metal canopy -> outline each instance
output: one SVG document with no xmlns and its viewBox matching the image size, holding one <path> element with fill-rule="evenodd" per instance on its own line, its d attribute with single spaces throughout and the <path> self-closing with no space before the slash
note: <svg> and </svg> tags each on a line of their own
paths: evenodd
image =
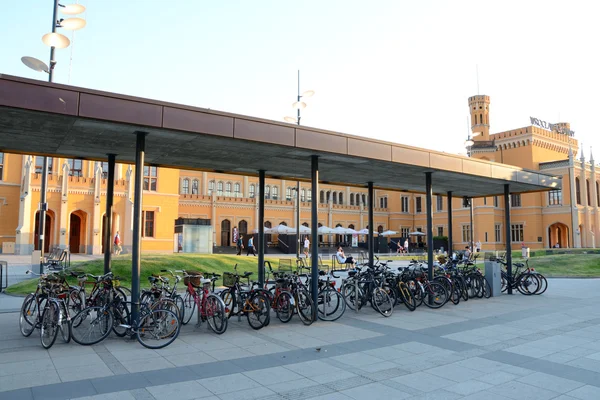
<svg viewBox="0 0 600 400">
<path fill-rule="evenodd" d="M 504 194 L 504 184 L 510 184 L 511 193 L 542 191 L 561 188 L 560 178 L 501 164 L 339 133 L 192 107 L 4 75 L 0 75 L 0 152 L 42 155 L 105 161 L 108 153 L 116 153 L 119 163 L 135 163 L 135 131 L 147 132 L 145 163 L 162 167 L 203 170 L 256 176 L 259 170 L 265 170 L 267 177 L 311 181 L 311 155 L 318 155 L 320 182 L 365 187 L 372 181 L 374 188 L 425 193 L 425 172 L 432 172 L 433 193 L 446 195 L 449 190 L 456 196 L 478 197 Z"/>
</svg>

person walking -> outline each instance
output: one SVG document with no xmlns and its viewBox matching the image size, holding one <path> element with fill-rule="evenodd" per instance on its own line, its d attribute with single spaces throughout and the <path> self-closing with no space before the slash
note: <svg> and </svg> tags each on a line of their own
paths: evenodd
<svg viewBox="0 0 600 400">
<path fill-rule="evenodd" d="M 306 258 L 310 257 L 309 256 L 309 250 L 310 242 L 308 238 L 308 236 L 306 236 L 304 241 L 303 252 Z"/>
<path fill-rule="evenodd" d="M 404 242 L 404 251 L 407 255 L 409 252 L 409 242 L 407 237 Z"/>
<path fill-rule="evenodd" d="M 256 253 L 253 244 L 253 238 L 254 237 L 250 236 L 247 243 L 248 248 L 247 251 L 247 256 L 251 255 L 249 254 L 252 253 L 255 257 L 256 255 Z"/>
<path fill-rule="evenodd" d="M 120 254 L 122 249 L 121 246 L 121 241 L 120 236 L 118 230 L 117 232 L 114 239 L 114 253 L 115 255 L 119 255 Z"/>
<path fill-rule="evenodd" d="M 235 255 L 241 255 L 241 252 L 244 247 L 243 244 L 243 236 L 241 235 L 240 234 L 237 240 L 236 247 L 237 245 L 237 254 Z"/>
<path fill-rule="evenodd" d="M 481 250 L 481 247 L 482 245 L 480 240 L 479 239 L 476 243 L 476 251 L 478 254 Z"/>
</svg>

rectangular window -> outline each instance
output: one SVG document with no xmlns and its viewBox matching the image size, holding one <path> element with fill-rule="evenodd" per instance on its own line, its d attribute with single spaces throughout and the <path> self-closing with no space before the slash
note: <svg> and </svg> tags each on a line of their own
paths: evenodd
<svg viewBox="0 0 600 400">
<path fill-rule="evenodd" d="M 301 202 L 305 202 L 306 200 L 306 191 L 305 189 L 301 189 Z"/>
<path fill-rule="evenodd" d="M 182 182 L 182 186 L 181 193 L 184 194 L 188 194 L 189 192 L 189 181 L 188 179 L 184 179 Z"/>
<path fill-rule="evenodd" d="M 253 183 L 251 186 L 250 184 L 249 191 L 249 196 L 250 198 L 254 198 L 255 196 L 255 186 Z"/>
<path fill-rule="evenodd" d="M 437 197 L 436 195 L 436 210 L 438 211 L 442 211 L 443 209 L 443 197 L 438 195 Z"/>
<path fill-rule="evenodd" d="M 381 198 L 380 199 L 380 208 L 387 208 L 387 197 L 383 197 Z"/>
<path fill-rule="evenodd" d="M 143 190 L 152 191 L 156 191 L 157 189 L 157 167 L 145 166 L 144 167 L 144 175 Z"/>
<path fill-rule="evenodd" d="M 215 182 L 213 181 L 209 181 L 208 190 L 208 194 L 211 195 L 215 190 Z M 253 191 L 254 186 L 252 184 L 251 189 L 252 193 Z M 253 197 L 252 195 L 251 197 Z"/>
<path fill-rule="evenodd" d="M 286 201 L 291 201 L 292 196 L 291 193 L 292 191 L 290 187 L 286 188 Z"/>
<path fill-rule="evenodd" d="M 310 189 L 308 190 L 307 191 L 307 201 L 310 202 L 312 201 L 312 190 Z"/>
<path fill-rule="evenodd" d="M 35 159 L 36 164 L 35 165 L 35 173 L 37 174 L 41 174 L 42 172 L 43 163 L 44 157 L 38 156 L 36 156 Z M 48 163 L 48 174 L 52 174 L 53 166 L 53 158 L 51 157 L 47 157 Z"/>
<path fill-rule="evenodd" d="M 421 213 L 422 211 L 422 197 L 418 196 L 420 197 L 416 197 L 416 213 Z"/>
<path fill-rule="evenodd" d="M 217 196 L 223 196 L 223 182 L 218 182 L 217 185 Z"/>
<path fill-rule="evenodd" d="M 237 197 L 241 197 L 241 192 L 240 194 L 241 187 L 239 183 L 235 183 L 234 186 L 234 195 L 237 199 Z"/>
<path fill-rule="evenodd" d="M 495 196 L 494 199 L 494 207 L 497 207 L 495 208 L 499 207 L 499 200 L 498 196 Z"/>
<path fill-rule="evenodd" d="M 272 199 L 274 200 L 278 200 L 278 188 L 277 186 L 273 186 L 272 191 Z"/>
<path fill-rule="evenodd" d="M 512 224 L 511 227 L 511 240 L 514 242 L 523 242 L 524 238 L 524 229 L 523 224 Z"/>
<path fill-rule="evenodd" d="M 487 197 L 484 197 L 483 200 L 483 204 L 486 205 L 487 205 Z"/>
<path fill-rule="evenodd" d="M 519 194 L 511 194 L 510 201 L 511 202 L 510 205 L 512 207 L 521 207 L 521 195 Z"/>
<path fill-rule="evenodd" d="M 408 201 L 408 197 L 406 196 L 402 196 L 401 199 L 401 211 L 405 213 L 409 212 Z"/>
<path fill-rule="evenodd" d="M 551 205 L 561 205 L 562 203 L 562 191 L 560 190 L 553 190 L 548 192 L 548 204 Z"/>
<path fill-rule="evenodd" d="M 229 182 L 226 183 L 226 187 L 225 196 L 227 197 L 231 197 L 232 184 Z"/>
<path fill-rule="evenodd" d="M 193 180 L 192 185 L 192 194 L 197 195 L 199 194 L 199 181 L 197 180 Z"/>
<path fill-rule="evenodd" d="M 487 244 L 488 240 L 488 232 L 485 232 L 485 241 Z"/>
<path fill-rule="evenodd" d="M 4 160 L 4 153 L 0 153 L 0 181 L 4 180 L 3 179 Z"/>
<path fill-rule="evenodd" d="M 443 227 L 441 226 L 440 225 L 437 229 L 437 236 L 441 236 L 445 235 L 443 233 Z"/>
<path fill-rule="evenodd" d="M 145 211 L 142 216 L 143 218 L 142 227 L 143 225 L 143 236 L 146 237 L 154 237 L 155 227 L 155 215 L 154 211 Z"/>
<path fill-rule="evenodd" d="M 467 243 L 471 241 L 471 234 L 470 225 L 462 225 L 462 241 Z"/>
<path fill-rule="evenodd" d="M 406 227 L 402 227 L 401 230 L 401 234 L 402 238 L 408 238 L 410 230 L 410 228 Z"/>
<path fill-rule="evenodd" d="M 104 179 L 108 179 L 108 162 L 102 162 L 101 165 L 101 178 Z"/>
<path fill-rule="evenodd" d="M 495 232 L 495 242 L 501 242 L 501 224 L 495 224 L 494 230 Z"/>
<path fill-rule="evenodd" d="M 82 160 L 78 159 L 70 159 L 68 160 L 69 170 L 69 176 L 79 177 L 83 177 L 82 170 Z"/>
<path fill-rule="evenodd" d="M 265 186 L 265 187 L 264 191 L 265 189 L 264 197 L 265 199 L 269 199 L 271 198 L 270 193 L 270 186 Z"/>
</svg>

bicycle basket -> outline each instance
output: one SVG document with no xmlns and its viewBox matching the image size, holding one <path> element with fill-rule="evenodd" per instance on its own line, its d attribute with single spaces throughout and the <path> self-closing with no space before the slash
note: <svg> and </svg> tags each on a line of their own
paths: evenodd
<svg viewBox="0 0 600 400">
<path fill-rule="evenodd" d="M 231 287 L 235 285 L 236 279 L 236 275 L 228 272 L 224 272 L 223 275 L 223 286 Z"/>
<path fill-rule="evenodd" d="M 201 284 L 202 274 L 198 272 L 187 272 L 188 276 L 187 275 L 184 279 L 184 284 L 187 285 L 191 284 L 193 287 L 197 288 L 201 287 Z"/>
</svg>

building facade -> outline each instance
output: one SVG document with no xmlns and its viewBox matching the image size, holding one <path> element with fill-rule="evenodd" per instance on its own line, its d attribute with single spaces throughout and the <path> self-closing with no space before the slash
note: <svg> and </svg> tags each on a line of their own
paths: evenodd
<svg viewBox="0 0 600 400">
<path fill-rule="evenodd" d="M 571 136 L 569 123 L 555 124 L 546 129 L 536 124 L 490 135 L 490 96 L 479 95 L 468 98 L 474 145 L 469 149 L 471 157 L 513 165 L 562 177 L 562 190 L 511 196 L 511 236 L 514 248 L 585 247 L 594 248 L 599 231 L 600 178 L 596 174 L 593 155 L 587 161 L 582 152 L 577 160 L 578 141 Z M 233 246 L 234 227 L 239 233 L 248 235 L 258 228 L 258 177 L 171 169 L 146 166 L 144 172 L 142 250 L 146 252 L 173 252 L 174 220 L 180 217 L 210 219 L 213 230 L 213 243 L 217 246 Z M 107 169 L 107 163 L 73 159 L 49 158 L 45 244 L 46 252 L 53 247 L 69 248 L 72 253 L 99 254 L 103 252 Z M 302 182 L 298 194 L 295 181 L 267 178 L 265 192 L 265 226 L 296 225 L 296 214 L 300 208 L 300 224 L 310 225 L 310 202 L 319 201 L 319 224 L 331 227 L 342 226 L 359 230 L 368 226 L 367 189 L 319 184 L 319 193 L 311 193 L 310 182 Z M 38 215 L 43 157 L 0 153 L 0 242 L 3 253 L 31 254 L 38 244 Z M 502 249 L 505 243 L 504 208 L 502 196 L 474 199 L 473 233 L 470 222 L 470 208 L 463 206 L 463 199 L 453 199 L 453 241 L 455 249 L 461 249 L 473 242 L 481 241 L 483 250 Z M 426 231 L 425 195 L 375 190 L 374 227 L 376 231 L 393 230 L 398 232 L 397 237 L 406 237 L 410 231 Z M 119 230 L 125 253 L 131 249 L 134 171 L 132 166 L 116 164 L 112 238 Z M 447 196 L 442 193 L 433 197 L 433 236 L 448 236 Z M 325 236 L 322 241 L 339 242 L 349 238 Z M 267 236 L 267 241 L 276 241 L 276 236 Z M 412 241 L 425 241 L 419 237 L 413 237 Z"/>
</svg>

